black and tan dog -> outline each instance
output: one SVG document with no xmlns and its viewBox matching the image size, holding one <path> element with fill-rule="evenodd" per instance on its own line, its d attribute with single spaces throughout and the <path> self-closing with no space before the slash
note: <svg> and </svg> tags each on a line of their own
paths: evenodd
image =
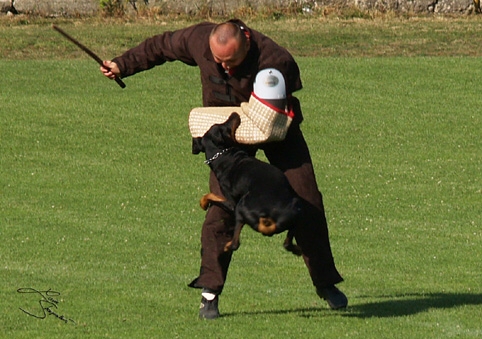
<svg viewBox="0 0 482 339">
<path fill-rule="evenodd" d="M 237 113 L 232 113 L 225 123 L 213 125 L 203 137 L 193 139 L 193 154 L 204 152 L 206 156 L 205 163 L 209 165 L 219 182 L 224 198 L 212 193 L 205 194 L 200 201 L 201 207 L 205 210 L 212 204 L 217 205 L 234 214 L 235 220 L 235 227 L 233 239 L 225 245 L 225 251 L 230 251 L 238 249 L 241 230 L 246 223 L 257 231 L 268 237 L 288 230 L 288 235 L 283 246 L 289 251 L 297 255 L 301 255 L 301 249 L 293 243 L 294 230 L 300 219 L 303 204 L 302 200 L 295 192 L 289 183 L 283 172 L 274 166 L 259 160 L 251 156 L 239 146 L 235 139 L 235 133 L 241 122 L 240 117 Z"/>
</svg>

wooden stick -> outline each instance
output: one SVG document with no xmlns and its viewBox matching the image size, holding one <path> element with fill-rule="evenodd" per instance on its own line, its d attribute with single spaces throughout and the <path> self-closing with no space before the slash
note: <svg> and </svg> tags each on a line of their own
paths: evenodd
<svg viewBox="0 0 482 339">
<path fill-rule="evenodd" d="M 105 67 L 103 64 L 103 60 L 91 50 L 79 42 L 79 41 L 72 37 L 56 25 L 52 25 L 53 29 L 54 29 L 76 45 L 86 53 L 100 65 L 104 67 Z M 116 75 L 114 79 L 121 88 L 125 88 L 126 87 L 125 83 L 118 77 Z"/>
</svg>

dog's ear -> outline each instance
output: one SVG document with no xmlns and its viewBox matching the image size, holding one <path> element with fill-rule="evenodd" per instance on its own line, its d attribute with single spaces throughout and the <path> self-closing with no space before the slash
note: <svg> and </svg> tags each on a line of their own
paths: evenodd
<svg viewBox="0 0 482 339">
<path fill-rule="evenodd" d="M 241 119 L 238 113 L 234 112 L 233 111 L 229 117 L 228 122 L 230 126 L 231 134 L 231 139 L 236 142 L 235 133 L 237 129 L 241 123 Z"/>
<path fill-rule="evenodd" d="M 229 117 L 228 119 L 229 123 L 230 124 L 232 129 L 236 130 L 239 126 L 241 122 L 241 120 L 240 115 L 236 112 L 232 112 Z"/>
<path fill-rule="evenodd" d="M 204 152 L 205 150 L 202 144 L 202 138 L 200 137 L 195 137 L 197 138 L 192 138 L 192 154 L 199 154 L 200 152 Z"/>
</svg>

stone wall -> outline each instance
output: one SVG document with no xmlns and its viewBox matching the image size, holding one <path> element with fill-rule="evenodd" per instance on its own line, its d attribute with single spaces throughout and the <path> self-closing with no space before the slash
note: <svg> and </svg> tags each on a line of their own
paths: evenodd
<svg viewBox="0 0 482 339">
<path fill-rule="evenodd" d="M 234 0 L 148 0 L 149 6 L 161 8 L 165 11 L 189 14 L 209 10 L 215 13 L 228 14 L 237 8 L 248 5 L 255 8 L 266 6 L 275 7 L 282 7 L 295 3 L 296 6 L 305 7 L 308 13 L 311 9 L 334 5 L 355 6 L 364 10 L 394 10 L 402 12 L 409 12 L 422 13 L 426 12 L 445 13 L 464 13 L 473 9 L 473 0 L 323 0 L 319 1 L 309 0 L 249 0 L 244 1 Z M 46 15 L 90 15 L 98 13 L 100 8 L 100 0 L 14 0 L 14 6 L 20 12 L 40 13 Z M 12 0 L 0 0 L 0 8 L 6 8 Z M 138 4 L 143 4 L 145 0 L 137 0 Z M 128 10 L 133 6 L 127 5 Z"/>
<path fill-rule="evenodd" d="M 406 12 L 421 13 L 465 13 L 472 10 L 474 6 L 472 0 L 353 0 L 353 4 L 362 9 L 394 10 L 406 13 Z"/>
<path fill-rule="evenodd" d="M 13 4 L 16 10 L 22 13 L 38 13 L 46 15 L 74 15 L 78 14 L 87 15 L 91 15 L 95 13 L 99 10 L 99 2 L 94 0 L 14 0 Z M 11 0 L 0 0 L 0 8 L 4 8 L 8 5 L 10 5 Z"/>
</svg>

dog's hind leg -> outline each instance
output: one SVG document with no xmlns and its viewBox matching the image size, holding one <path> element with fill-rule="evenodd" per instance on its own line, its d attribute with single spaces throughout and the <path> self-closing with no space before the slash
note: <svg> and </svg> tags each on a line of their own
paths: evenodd
<svg viewBox="0 0 482 339">
<path fill-rule="evenodd" d="M 242 229 L 244 225 L 243 223 L 237 223 L 235 227 L 234 234 L 232 240 L 227 243 L 224 248 L 225 252 L 234 251 L 238 249 L 240 245 L 240 234 Z"/>
<path fill-rule="evenodd" d="M 211 203 L 222 203 L 223 206 L 228 207 L 223 203 L 227 200 L 226 199 L 213 193 L 208 193 L 204 195 L 203 195 L 201 199 L 200 200 L 200 205 L 203 210 L 207 210 L 208 208 Z"/>
<path fill-rule="evenodd" d="M 302 252 L 301 247 L 296 244 L 293 243 L 294 235 L 294 230 L 292 229 L 291 228 L 288 232 L 288 234 L 283 244 L 283 246 L 287 251 L 291 252 L 295 255 L 300 256 L 302 255 Z"/>
</svg>

